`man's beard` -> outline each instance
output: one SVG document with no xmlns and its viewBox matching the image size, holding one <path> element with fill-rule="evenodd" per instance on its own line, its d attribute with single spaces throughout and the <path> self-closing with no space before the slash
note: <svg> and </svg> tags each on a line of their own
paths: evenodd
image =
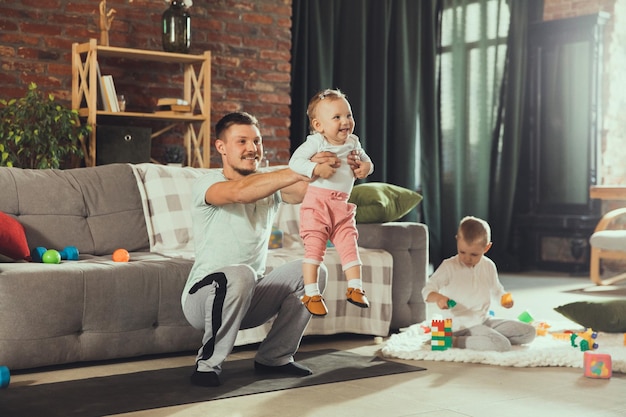
<svg viewBox="0 0 626 417">
<path fill-rule="evenodd" d="M 258 171 L 255 169 L 243 169 L 235 167 L 232 169 L 240 175 L 245 176 L 256 173 Z"/>
<path fill-rule="evenodd" d="M 239 174 L 239 175 L 246 176 L 257 172 L 258 166 L 255 162 L 255 168 L 249 169 L 247 168 L 233 167 L 233 170 Z"/>
</svg>

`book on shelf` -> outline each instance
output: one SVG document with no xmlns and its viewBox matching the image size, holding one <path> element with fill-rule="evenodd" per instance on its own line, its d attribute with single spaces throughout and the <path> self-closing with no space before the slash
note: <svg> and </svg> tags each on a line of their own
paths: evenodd
<svg viewBox="0 0 626 417">
<path fill-rule="evenodd" d="M 110 105 L 107 98 L 106 91 L 100 68 L 98 63 L 96 61 L 97 79 L 98 81 L 99 99 L 96 107 L 105 111 L 111 111 Z"/>
<path fill-rule="evenodd" d="M 104 85 L 104 89 L 106 98 L 106 103 L 108 103 L 109 109 L 108 111 L 115 112 L 119 112 L 120 110 L 119 105 L 117 101 L 117 96 L 113 79 L 112 75 L 102 75 L 101 78 Z"/>
<path fill-rule="evenodd" d="M 157 106 L 155 110 L 155 113 L 163 115 L 182 114 L 188 114 L 192 112 L 191 105 L 187 101 L 183 99 L 171 98 L 160 98 L 157 102 Z"/>
<path fill-rule="evenodd" d="M 191 106 L 189 105 L 177 105 L 174 104 L 170 105 L 162 105 L 158 106 L 156 110 L 159 111 L 169 111 L 183 113 L 190 113 L 191 111 Z"/>
<path fill-rule="evenodd" d="M 159 98 L 157 102 L 157 106 L 168 105 L 189 105 L 189 103 L 187 100 L 176 98 Z"/>
</svg>

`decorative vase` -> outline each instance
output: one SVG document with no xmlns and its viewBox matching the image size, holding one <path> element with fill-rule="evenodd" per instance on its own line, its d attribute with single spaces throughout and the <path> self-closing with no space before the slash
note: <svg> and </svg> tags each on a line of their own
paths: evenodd
<svg viewBox="0 0 626 417">
<path fill-rule="evenodd" d="M 172 0 L 168 9 L 162 14 L 162 36 L 163 50 L 167 52 L 188 53 L 191 40 L 191 17 L 186 8 L 182 0 Z"/>
</svg>

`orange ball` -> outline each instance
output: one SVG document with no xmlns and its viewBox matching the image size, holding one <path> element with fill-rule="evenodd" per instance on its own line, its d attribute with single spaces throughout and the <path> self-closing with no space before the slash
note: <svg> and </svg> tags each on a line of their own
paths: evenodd
<svg viewBox="0 0 626 417">
<path fill-rule="evenodd" d="M 501 298 L 501 305 L 503 305 L 503 306 L 511 304 L 513 301 L 511 293 L 505 293 Z"/>
<path fill-rule="evenodd" d="M 129 262 L 130 258 L 129 252 L 127 250 L 123 249 L 118 249 L 113 252 L 112 259 L 115 262 Z"/>
</svg>

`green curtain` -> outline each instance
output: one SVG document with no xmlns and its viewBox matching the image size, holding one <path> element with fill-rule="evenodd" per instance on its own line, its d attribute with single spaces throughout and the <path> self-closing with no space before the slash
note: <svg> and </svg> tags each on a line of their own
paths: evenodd
<svg viewBox="0 0 626 417">
<path fill-rule="evenodd" d="M 456 254 L 456 243 L 455 236 L 459 220 L 465 215 L 474 215 L 489 221 L 489 206 L 492 145 L 499 101 L 498 95 L 503 75 L 509 19 L 507 0 L 445 0 L 441 26 L 442 33 L 440 54 L 441 110 L 441 157 L 442 165 L 440 173 L 441 197 L 441 218 L 442 258 Z"/>
<path fill-rule="evenodd" d="M 491 187 L 489 213 L 489 220 L 492 224 L 492 239 L 495 243 L 489 255 L 498 265 L 500 270 L 516 271 L 520 269 L 520 262 L 516 255 L 517 250 L 514 246 L 513 226 L 512 221 L 515 211 L 515 202 L 519 171 L 519 165 L 524 137 L 524 121 L 527 96 L 528 52 L 528 28 L 530 23 L 543 20 L 543 0 L 509 0 L 510 14 L 511 15 L 505 67 L 503 77 L 498 115 L 493 137 Z"/>
<path fill-rule="evenodd" d="M 490 254 L 496 260 L 504 259 L 503 270 L 510 264 L 511 225 L 523 118 L 526 65 L 526 29 L 529 21 L 540 19 L 544 0 L 435 0 L 431 1 L 395 0 L 293 0 L 291 145 L 294 150 L 304 139 L 308 131 L 306 109 L 309 98 L 318 90 L 329 87 L 341 88 L 349 97 L 357 123 L 356 131 L 375 164 L 376 170 L 369 180 L 386 182 L 421 190 L 424 199 L 420 207 L 429 230 L 431 264 L 437 266 L 442 259 L 456 253 L 455 235 L 458 222 L 462 216 L 470 214 L 486 218 L 492 224 L 494 248 Z M 468 25 L 469 10 L 478 14 L 478 25 Z M 494 47 L 492 36 L 495 32 L 506 40 L 498 47 Z M 456 10 L 444 19 L 446 8 Z M 414 220 L 418 214 L 412 213 L 406 220 Z M 507 10 L 511 18 L 503 19 Z"/>
<path fill-rule="evenodd" d="M 441 189 L 440 211 L 441 217 L 438 224 L 426 217 L 431 234 L 441 233 L 441 253 L 431 246 L 431 259 L 435 263 L 456 253 L 455 233 L 460 219 L 469 214 L 488 220 L 492 228 L 493 249 L 490 253 L 501 269 L 516 269 L 511 250 L 511 222 L 520 149 L 524 105 L 526 72 L 526 29 L 533 10 L 538 6 L 542 9 L 542 3 L 535 0 L 445 0 L 442 14 L 440 55 L 441 111 L 441 166 L 439 182 Z"/>
<path fill-rule="evenodd" d="M 293 0 L 291 146 L 293 151 L 305 138 L 308 132 L 306 109 L 309 99 L 318 91 L 325 88 L 338 88 L 346 93 L 351 104 L 356 122 L 355 132 L 374 161 L 375 171 L 368 181 L 382 181 L 413 189 L 420 188 L 421 137 L 436 141 L 435 73 L 433 64 L 436 52 L 437 9 L 438 1 L 390 0 Z M 415 210 L 407 219 L 414 219 L 418 216 Z M 420 112 L 426 113 L 428 119 L 424 122 Z"/>
</svg>

